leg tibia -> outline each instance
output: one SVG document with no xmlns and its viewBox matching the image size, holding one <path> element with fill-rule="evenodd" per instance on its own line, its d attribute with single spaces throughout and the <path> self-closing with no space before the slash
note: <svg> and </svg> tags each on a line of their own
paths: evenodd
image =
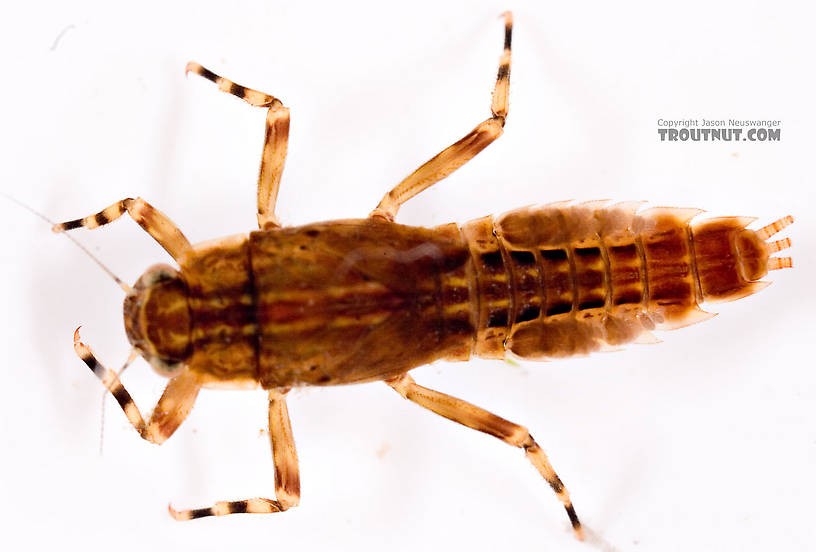
<svg viewBox="0 0 816 552">
<path fill-rule="evenodd" d="M 129 393 L 122 384 L 117 374 L 99 363 L 88 346 L 80 340 L 78 328 L 74 335 L 74 347 L 77 354 L 100 380 L 117 401 L 131 424 L 144 439 L 155 444 L 160 445 L 172 435 L 188 415 L 193 406 L 200 388 L 194 376 L 185 370 L 170 380 L 152 413 L 149 421 L 145 423 L 143 416 Z"/>
<path fill-rule="evenodd" d="M 184 235 L 168 217 L 140 198 L 125 198 L 95 214 L 79 219 L 57 224 L 52 227 L 52 231 L 58 233 L 82 227 L 89 229 L 94 229 L 113 222 L 126 212 L 170 254 L 177 261 L 182 257 L 192 251 L 192 247 Z"/>
<path fill-rule="evenodd" d="M 385 382 L 405 398 L 444 417 L 461 424 L 493 436 L 511 445 L 522 449 L 530 461 L 548 483 L 564 506 L 566 510 L 577 539 L 583 539 L 582 526 L 576 514 L 567 490 L 554 470 L 547 457 L 526 428 L 495 415 L 485 410 L 455 397 L 420 386 L 407 373 Z"/>
<path fill-rule="evenodd" d="M 267 107 L 266 130 L 257 188 L 257 218 L 260 229 L 280 226 L 274 211 L 287 151 L 290 116 L 289 109 L 283 106 L 280 100 L 268 94 L 245 87 L 218 75 L 195 62 L 188 62 L 186 72 L 197 74 L 216 84 L 220 90 L 242 99 L 251 105 L 258 107 Z"/>
<path fill-rule="evenodd" d="M 300 496 L 299 470 L 297 456 L 285 398 L 286 390 L 270 390 L 269 395 L 269 433 L 275 470 L 275 490 L 276 500 L 265 498 L 253 498 L 235 501 L 218 501 L 212 507 L 186 510 L 174 510 L 171 505 L 169 510 L 174 519 L 182 521 L 211 516 L 220 516 L 239 513 L 277 513 L 298 505 Z"/>
<path fill-rule="evenodd" d="M 280 106 L 281 102 L 273 96 L 238 84 L 207 69 L 196 62 L 188 62 L 184 73 L 194 73 L 216 84 L 221 91 L 235 96 L 256 107 L 269 107 L 276 103 Z"/>
<path fill-rule="evenodd" d="M 505 30 L 504 49 L 501 57 L 491 104 L 492 117 L 484 121 L 462 139 L 450 146 L 421 166 L 386 194 L 370 216 L 380 217 L 392 221 L 401 205 L 406 201 L 448 176 L 475 156 L 500 136 L 508 114 L 509 90 L 509 79 L 511 63 L 512 14 L 507 12 L 503 15 L 505 22 Z"/>
</svg>

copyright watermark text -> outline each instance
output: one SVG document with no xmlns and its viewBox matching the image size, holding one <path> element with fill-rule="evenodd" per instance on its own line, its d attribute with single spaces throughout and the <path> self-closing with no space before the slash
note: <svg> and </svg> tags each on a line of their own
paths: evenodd
<svg viewBox="0 0 816 552">
<path fill-rule="evenodd" d="M 704 118 L 696 119 L 669 119 L 659 118 L 657 131 L 661 141 L 728 141 L 777 142 L 781 140 L 781 121 L 770 119 L 708 119 Z"/>
</svg>

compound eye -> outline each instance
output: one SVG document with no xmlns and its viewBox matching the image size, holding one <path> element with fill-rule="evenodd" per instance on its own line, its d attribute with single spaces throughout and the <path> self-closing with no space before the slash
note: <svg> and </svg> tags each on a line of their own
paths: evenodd
<svg viewBox="0 0 816 552">
<path fill-rule="evenodd" d="M 184 366 L 184 362 L 177 361 L 177 362 L 163 360 L 162 358 L 152 357 L 147 359 L 153 369 L 160 375 L 164 377 L 174 377 L 179 373 Z"/>
<path fill-rule="evenodd" d="M 147 289 L 160 282 L 177 279 L 179 275 L 179 272 L 169 265 L 159 264 L 151 267 L 138 279 L 134 287 L 135 290 Z"/>
</svg>

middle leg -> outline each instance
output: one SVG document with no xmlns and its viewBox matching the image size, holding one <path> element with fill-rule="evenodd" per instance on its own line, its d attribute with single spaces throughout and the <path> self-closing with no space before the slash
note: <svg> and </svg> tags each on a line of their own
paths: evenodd
<svg viewBox="0 0 816 552">
<path fill-rule="evenodd" d="M 177 520 L 181 521 L 211 516 L 220 516 L 238 513 L 277 513 L 298 505 L 300 496 L 300 489 L 298 461 L 285 398 L 287 390 L 273 390 L 269 392 L 269 433 L 275 469 L 275 500 L 267 498 L 253 498 L 234 501 L 221 501 L 208 508 L 204 508 L 178 511 L 169 506 L 170 514 Z"/>
<path fill-rule="evenodd" d="M 275 214 L 275 207 L 281 178 L 287 152 L 290 118 L 289 109 L 278 99 L 270 95 L 242 86 L 216 74 L 195 62 L 188 62 L 186 69 L 187 73 L 192 72 L 215 83 L 220 90 L 242 99 L 251 105 L 258 107 L 267 107 L 266 130 L 258 182 L 257 197 L 257 217 L 259 226 L 262 230 L 265 226 L 279 227 L 280 224 Z"/>
<path fill-rule="evenodd" d="M 549 484 L 565 508 L 576 536 L 579 540 L 583 540 L 582 527 L 573 506 L 568 492 L 553 468 L 544 452 L 536 442 L 525 427 L 513 423 L 467 402 L 449 395 L 423 387 L 415 383 L 411 375 L 404 374 L 386 381 L 386 383 L 405 398 L 450 420 L 493 436 L 511 445 L 522 449 L 530 461 Z"/>
</svg>

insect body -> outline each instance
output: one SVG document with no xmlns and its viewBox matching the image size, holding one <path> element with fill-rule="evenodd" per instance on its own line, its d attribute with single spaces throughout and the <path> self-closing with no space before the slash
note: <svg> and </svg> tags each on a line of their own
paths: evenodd
<svg viewBox="0 0 816 552">
<path fill-rule="evenodd" d="M 751 219 L 735 217 L 689 222 L 700 211 L 660 207 L 638 212 L 638 204 L 557 204 L 519 209 L 502 215 L 428 229 L 393 223 L 399 205 L 454 171 L 501 135 L 507 114 L 512 17 L 505 15 L 505 42 L 489 117 L 459 141 L 432 158 L 389 192 L 368 219 L 322 222 L 294 228 L 281 227 L 273 213 L 288 140 L 289 112 L 278 99 L 231 82 L 192 62 L 187 68 L 253 105 L 267 108 L 266 131 L 258 189 L 258 231 L 192 246 L 168 218 L 141 199 L 125 199 L 90 217 L 55 225 L 54 231 L 99 227 L 127 213 L 172 255 L 179 270 L 163 264 L 149 269 L 127 293 L 124 304 L 125 328 L 131 344 L 169 383 L 147 423 L 114 372 L 103 367 L 75 332 L 75 350 L 117 399 L 131 423 L 144 438 L 159 445 L 177 429 L 191 409 L 201 387 L 261 387 L 269 392 L 269 429 L 275 467 L 276 496 L 217 503 L 209 508 L 171 512 L 178 520 L 234 513 L 271 513 L 286 510 L 299 502 L 299 470 L 285 399 L 288 389 L 302 385 L 325 386 L 382 380 L 406 398 L 445 417 L 521 448 L 561 500 L 579 539 L 582 528 L 565 487 L 527 429 L 456 398 L 417 385 L 407 371 L 439 359 L 503 358 L 508 352 L 520 358 L 547 359 L 586 353 L 646 338 L 652 329 L 680 327 L 709 317 L 697 306 L 704 301 L 736 299 L 758 291 L 768 270 L 790 266 L 790 259 L 769 256 L 791 244 L 788 240 L 766 243 L 768 238 L 792 222 L 790 216 L 756 231 L 745 228 Z"/>
</svg>

